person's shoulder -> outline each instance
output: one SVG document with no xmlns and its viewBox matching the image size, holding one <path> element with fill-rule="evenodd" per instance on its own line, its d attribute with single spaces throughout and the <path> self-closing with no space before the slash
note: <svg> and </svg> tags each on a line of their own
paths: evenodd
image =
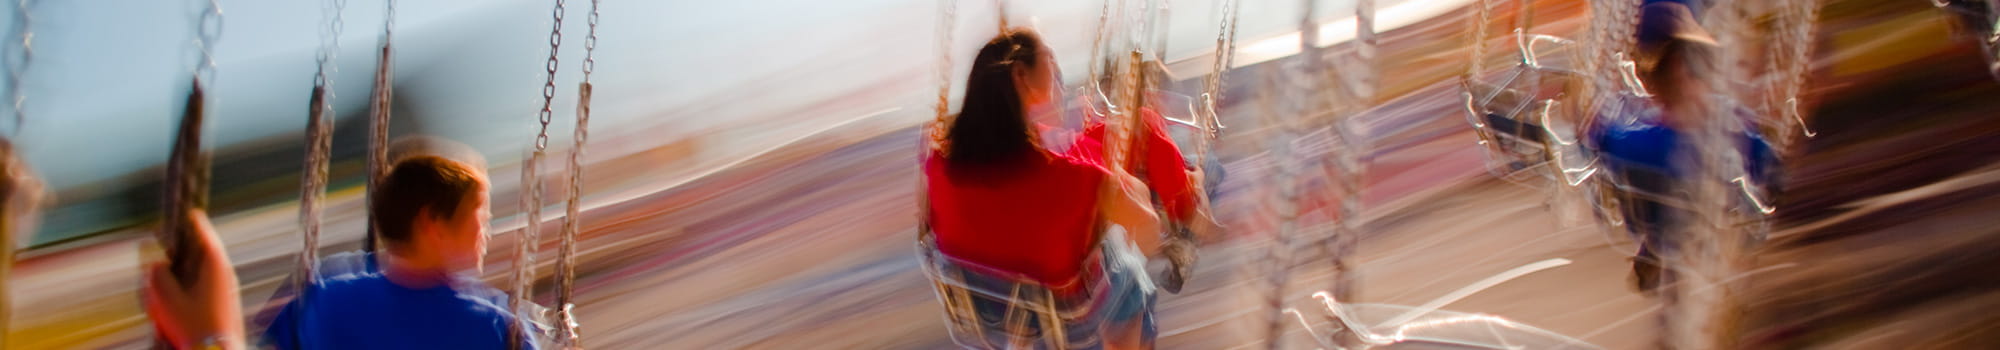
<svg viewBox="0 0 2000 350">
<path fill-rule="evenodd" d="M 388 283 L 385 277 L 378 273 L 363 271 L 356 271 L 338 274 L 323 275 L 312 289 L 313 293 L 311 300 L 316 304 L 348 304 L 368 302 L 384 296 L 384 284 Z"/>
<path fill-rule="evenodd" d="M 469 276 L 458 276 L 453 284 L 453 289 L 457 298 L 470 306 L 471 310 L 484 316 L 489 316 L 501 319 L 513 319 L 513 314 L 508 308 L 510 297 L 504 292 Z"/>
</svg>

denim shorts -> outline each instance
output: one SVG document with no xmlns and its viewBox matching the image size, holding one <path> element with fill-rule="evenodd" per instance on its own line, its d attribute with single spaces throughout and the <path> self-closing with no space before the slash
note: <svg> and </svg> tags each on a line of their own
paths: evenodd
<svg viewBox="0 0 2000 350">
<path fill-rule="evenodd" d="M 1064 325 L 1064 331 L 1070 344 L 1089 344 L 1078 349 L 1097 349 L 1103 346 L 1103 339 L 1090 340 L 1101 333 L 1101 328 L 1119 329 L 1129 327 L 1139 327 L 1143 337 L 1149 341 L 1156 336 L 1157 330 L 1152 310 L 1156 303 L 1156 293 L 1145 285 L 1145 273 L 1143 265 L 1120 263 L 1115 259 L 1103 259 L 1109 284 L 1106 298 L 1108 303 L 1099 305 L 1083 319 L 1078 322 Z M 997 331 L 1010 305 L 1000 301 L 974 298 L 973 304 L 983 323 L 988 326 L 994 335 L 1005 334 Z M 1011 285 L 1012 281 L 969 273 L 964 275 L 967 283 L 976 287 L 997 289 Z M 1029 328 L 1039 330 L 1042 326 L 1039 319 L 1027 321 Z M 1106 257 L 1114 256 L 1110 248 L 1105 250 Z"/>
</svg>

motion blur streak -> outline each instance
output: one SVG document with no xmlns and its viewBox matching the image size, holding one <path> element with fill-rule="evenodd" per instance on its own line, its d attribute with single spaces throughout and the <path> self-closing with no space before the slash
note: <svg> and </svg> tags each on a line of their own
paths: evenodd
<svg viewBox="0 0 2000 350">
<path fill-rule="evenodd" d="M 1755 201 L 1770 234 L 1711 283 L 1731 288 L 1687 288 L 1682 294 L 1713 293 L 1712 316 L 1690 321 L 1661 304 L 1672 297 L 1633 289 L 1633 239 L 1596 219 L 1572 181 L 1528 186 L 1489 175 L 1487 150 L 1468 123 L 1459 80 L 1470 52 L 1466 24 L 1479 0 L 1382 0 L 1377 102 L 1343 117 L 1344 135 L 1329 117 L 1271 116 L 1299 62 L 1298 1 L 1245 1 L 1236 69 L 1228 71 L 1219 115 L 1227 126 L 1213 152 L 1228 174 L 1211 199 L 1226 234 L 1202 238 L 1200 263 L 1183 291 L 1158 300 L 1160 347 L 1173 349 L 1306 348 L 1415 340 L 1497 339 L 1552 347 L 1642 349 L 1668 344 L 1673 321 L 1709 325 L 1714 344 L 1750 349 L 1835 348 L 1979 348 L 2000 340 L 2000 146 L 2000 85 L 1992 74 L 1991 9 L 1972 0 L 1822 0 L 1811 49 L 1802 118 L 1816 136 L 1792 138 L 1782 150 L 1784 191 Z M 955 346 L 913 248 L 919 139 L 935 98 L 934 0 L 605 1 L 578 249 L 577 312 L 588 345 L 606 349 L 937 349 Z M 15 140 L 58 197 L 34 237 L 24 237 L 5 287 L 14 307 L 0 346 L 9 349 L 141 348 L 153 332 L 139 306 L 140 242 L 149 238 L 170 122 L 185 62 L 168 62 L 185 42 L 178 2 L 122 0 L 93 2 L 37 1 L 37 58 L 23 85 L 32 110 Z M 311 4 L 222 0 L 230 21 L 217 55 L 213 215 L 242 281 L 245 310 L 255 313 L 295 267 L 298 166 L 313 48 Z M 433 134 L 464 141 L 493 159 L 489 174 L 518 174 L 532 131 L 548 6 L 541 0 L 486 0 L 405 4 L 398 10 L 395 135 Z M 339 109 L 321 242 L 326 253 L 358 249 L 366 226 L 362 188 L 365 97 L 373 25 L 351 25 L 343 46 Z M 961 1 L 951 62 L 960 92 L 970 56 L 993 32 L 994 3 L 1004 3 L 1013 24 L 1034 23 L 1056 53 L 1071 86 L 1081 82 L 1101 3 L 1094 1 Z M 1215 1 L 1170 0 L 1166 92 L 1197 96 L 1221 17 Z M 1280 228 L 1326 236 L 1341 219 L 1365 219 L 1355 250 L 1342 257 L 1360 288 L 1349 301 L 1304 292 L 1335 288 L 1334 252 L 1311 239 L 1279 240 Z M 541 223 L 528 223 L 513 205 L 496 205 L 485 278 L 501 280 L 525 225 L 556 233 L 563 216 L 551 205 Z M 1585 39 L 1592 11 L 1586 1 L 1532 1 L 1533 34 Z M 1360 218 L 1339 218 L 1333 152 L 1351 152 L 1367 163 Z M 1353 0 L 1317 3 L 1321 45 L 1340 51 L 1354 34 Z M 1282 166 L 1304 164 L 1298 203 L 1273 203 Z M 492 203 L 518 203 L 522 183 L 513 176 L 493 176 Z M 1495 29 L 1484 63 L 1512 62 L 1512 34 Z M 348 23 L 379 23 L 378 2 L 352 0 Z M 544 233 L 537 268 L 550 277 L 557 237 Z M 1520 19 L 1518 2 L 1494 0 L 1493 24 Z M 1588 164 L 1557 162 L 1569 177 L 1609 176 Z M 550 198 L 564 198 L 567 180 L 553 171 L 542 177 Z M 1300 254 L 1274 267 L 1270 253 L 1278 241 Z M 1265 299 L 1274 279 L 1287 291 L 1278 310 Z M 1761 70 L 1773 58 L 1747 54 L 1734 64 Z M 1273 310 L 1287 324 L 1273 336 L 1265 326 Z M 536 285 L 539 303 L 552 302 L 547 278 Z M 563 62 L 579 62 L 582 47 L 564 46 Z M 1290 135 L 1282 123 L 1308 123 L 1312 132 Z M 574 110 L 574 96 L 562 96 L 555 110 Z M 1533 269 L 1481 283 L 1517 265 Z M 1548 129 L 1559 144 L 1587 143 Z M 1277 144 L 1320 152 L 1274 153 Z"/>
</svg>

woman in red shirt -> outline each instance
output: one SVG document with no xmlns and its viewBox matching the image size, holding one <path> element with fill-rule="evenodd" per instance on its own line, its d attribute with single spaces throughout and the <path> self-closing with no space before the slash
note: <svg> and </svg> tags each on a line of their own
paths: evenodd
<svg viewBox="0 0 2000 350">
<path fill-rule="evenodd" d="M 1107 243 L 1132 245 L 1148 251 L 1157 247 L 1159 225 L 1144 184 L 1129 174 L 1111 171 L 1096 158 L 1074 152 L 1053 152 L 1040 145 L 1039 129 L 1032 125 L 1027 110 L 1062 100 L 1053 56 L 1035 33 L 1024 29 L 1010 29 L 985 44 L 974 61 L 960 114 L 946 126 L 938 147 L 923 160 L 931 225 L 938 251 L 950 257 L 1021 275 L 1061 292 L 1080 290 L 1086 265 L 1099 262 L 1088 257 L 1100 249 L 1100 219 L 1125 227 L 1130 241 Z M 1114 322 L 1103 332 L 1108 345 L 1148 346 L 1150 322 L 1151 286 L 1142 285 L 1143 268 L 1126 264 L 1126 268 L 1107 268 L 1116 292 L 1139 296 L 1126 305 L 1112 305 L 1109 315 Z"/>
</svg>

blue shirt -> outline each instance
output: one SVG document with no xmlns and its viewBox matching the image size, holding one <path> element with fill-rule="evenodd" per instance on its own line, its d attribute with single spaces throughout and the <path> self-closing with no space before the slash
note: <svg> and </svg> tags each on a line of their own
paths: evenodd
<svg viewBox="0 0 2000 350">
<path fill-rule="evenodd" d="M 502 349 L 508 348 L 510 325 L 519 321 L 506 309 L 507 297 L 501 292 L 469 279 L 451 285 L 422 289 L 413 289 L 394 284 L 378 272 L 363 271 L 323 278 L 306 297 L 288 303 L 264 333 L 264 342 L 280 349 Z M 535 349 L 532 330 L 518 339 L 522 349 Z M 533 326 L 522 321 L 523 328 Z"/>
<path fill-rule="evenodd" d="M 1668 175 L 1674 175 L 1678 173 L 1673 165 L 1674 153 L 1679 149 L 1680 135 L 1673 129 L 1650 122 L 1635 122 L 1628 124 L 1618 125 L 1602 129 L 1596 136 L 1596 143 L 1602 152 L 1612 159 L 1608 164 L 1616 171 L 1626 171 L 1635 168 L 1659 172 Z"/>
<path fill-rule="evenodd" d="M 1682 170 L 1674 164 L 1676 155 L 1683 148 L 1688 146 L 1681 144 L 1681 135 L 1676 130 L 1659 124 L 1653 120 L 1640 120 L 1601 128 L 1592 132 L 1594 144 L 1608 157 L 1607 165 L 1614 171 L 1651 171 L 1671 176 L 1679 176 Z M 1744 131 L 1737 140 L 1736 148 L 1744 158 L 1744 172 L 1752 180 L 1758 183 L 1768 184 L 1778 180 L 1777 155 L 1771 145 L 1757 131 Z"/>
</svg>

